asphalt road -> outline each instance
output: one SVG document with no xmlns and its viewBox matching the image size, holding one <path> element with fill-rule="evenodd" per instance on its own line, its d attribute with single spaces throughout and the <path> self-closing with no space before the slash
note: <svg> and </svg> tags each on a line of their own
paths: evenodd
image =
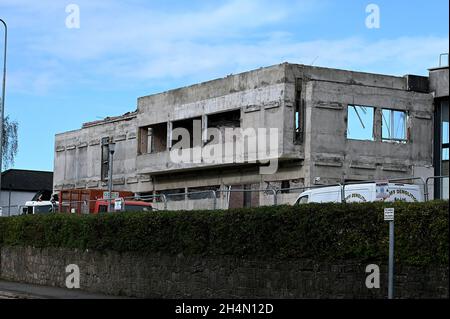
<svg viewBox="0 0 450 319">
<path fill-rule="evenodd" d="M 4 281 L 0 281 L 0 299 L 124 299 L 120 297 L 110 296 L 86 292 L 76 289 L 68 289 L 36 285 Z"/>
</svg>

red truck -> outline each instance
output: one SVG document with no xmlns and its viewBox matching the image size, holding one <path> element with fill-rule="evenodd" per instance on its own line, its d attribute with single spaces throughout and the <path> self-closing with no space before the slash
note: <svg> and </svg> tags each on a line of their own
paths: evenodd
<svg viewBox="0 0 450 319">
<path fill-rule="evenodd" d="M 108 211 L 108 206 L 109 200 L 104 198 L 108 198 L 108 193 L 103 190 L 95 189 L 71 189 L 69 190 L 63 190 L 59 192 L 59 212 L 65 213 L 88 214 L 96 214 Z M 111 202 L 113 209 L 116 201 L 115 199 L 122 199 L 120 211 L 151 211 L 152 207 L 151 203 L 137 200 L 132 200 L 134 193 L 126 191 L 116 191 L 112 193 L 112 198 Z"/>
<path fill-rule="evenodd" d="M 133 212 L 152 211 L 153 209 L 151 203 L 146 202 L 142 201 L 130 200 L 123 200 L 122 203 L 120 211 Z M 96 200 L 95 205 L 94 213 L 103 213 L 108 211 L 108 200 Z M 116 201 L 116 200 L 112 199 L 111 203 L 114 208 Z"/>
</svg>

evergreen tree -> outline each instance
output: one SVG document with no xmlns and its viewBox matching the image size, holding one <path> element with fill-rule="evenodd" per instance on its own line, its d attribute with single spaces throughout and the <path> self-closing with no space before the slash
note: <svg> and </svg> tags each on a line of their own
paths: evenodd
<svg viewBox="0 0 450 319">
<path fill-rule="evenodd" d="M 14 161 L 17 154 L 18 148 L 18 124 L 16 121 L 10 120 L 9 116 L 4 117 L 3 130 L 3 139 L 2 143 L 3 147 L 2 160 L 2 169 L 6 169 L 14 165 Z"/>
</svg>

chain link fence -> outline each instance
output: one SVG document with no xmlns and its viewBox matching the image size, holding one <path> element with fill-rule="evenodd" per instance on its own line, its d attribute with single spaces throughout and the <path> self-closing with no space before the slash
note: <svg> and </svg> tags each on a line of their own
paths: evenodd
<svg viewBox="0 0 450 319">
<path fill-rule="evenodd" d="M 448 176 L 433 176 L 425 180 L 419 177 L 410 177 L 382 180 L 373 180 L 333 184 L 316 185 L 300 187 L 282 188 L 272 186 L 262 189 L 241 187 L 235 188 L 231 186 L 219 188 L 213 188 L 205 190 L 184 192 L 180 190 L 173 192 L 167 191 L 152 195 L 139 195 L 121 198 L 122 205 L 118 211 L 153 210 L 169 211 L 190 210 L 225 210 L 238 207 L 253 207 L 279 205 L 294 205 L 302 193 L 311 190 L 328 187 L 333 187 L 338 193 L 335 202 L 345 202 L 347 190 L 358 184 L 379 183 L 410 184 L 419 186 L 421 197 L 417 200 L 422 201 L 433 200 L 439 198 L 448 199 Z M 40 206 L 36 209 L 37 213 L 60 212 L 82 214 L 92 213 L 92 207 L 96 207 L 94 213 L 107 212 L 108 199 L 94 199 L 96 200 L 72 201 L 64 201 Z M 36 213 L 28 207 L 14 205 L 23 214 Z M 440 194 L 435 194 L 435 186 L 438 182 L 440 187 Z M 138 203 L 148 203 L 147 208 L 139 206 Z M 8 210 L 8 206 L 2 206 L 3 213 Z M 115 200 L 111 199 L 113 207 Z"/>
<path fill-rule="evenodd" d="M 425 199 L 427 200 L 442 199 L 449 199 L 449 176 L 434 176 L 432 177 L 428 177 L 425 182 L 426 188 Z"/>
</svg>

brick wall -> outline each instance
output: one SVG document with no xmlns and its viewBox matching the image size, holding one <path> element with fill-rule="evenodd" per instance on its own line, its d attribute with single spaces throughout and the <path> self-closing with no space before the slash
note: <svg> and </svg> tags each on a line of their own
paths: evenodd
<svg viewBox="0 0 450 319">
<path fill-rule="evenodd" d="M 172 256 L 157 254 L 144 255 L 135 253 L 127 253 L 83 251 L 73 249 L 2 247 L 0 253 L 0 278 L 7 280 L 64 287 L 66 278 L 65 267 L 70 264 L 77 264 L 80 269 L 80 289 L 92 292 L 139 297 L 164 298 L 385 298 L 387 294 L 387 286 L 386 265 L 379 264 L 381 271 L 381 289 L 368 289 L 365 285 L 366 276 L 365 269 L 367 265 L 349 261 L 326 263 L 309 260 L 242 259 L 234 257 Z M 423 268 L 398 266 L 396 270 L 395 293 L 398 298 L 448 298 L 449 272 L 448 267 L 427 267 Z"/>
</svg>

